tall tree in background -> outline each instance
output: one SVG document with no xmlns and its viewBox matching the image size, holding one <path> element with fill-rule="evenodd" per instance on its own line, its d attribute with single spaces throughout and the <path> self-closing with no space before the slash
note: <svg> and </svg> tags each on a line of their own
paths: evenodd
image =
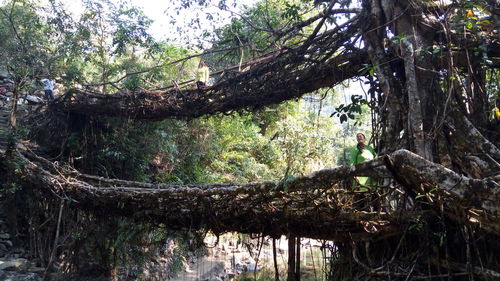
<svg viewBox="0 0 500 281">
<path fill-rule="evenodd" d="M 290 20 L 288 25 L 266 25 L 266 20 L 258 22 L 257 18 L 270 19 L 255 12 L 241 15 L 244 21 L 233 21 L 229 28 L 219 32 L 222 46 L 232 41 L 250 50 L 266 52 L 278 47 L 289 51 L 287 56 L 277 57 L 267 69 L 261 67 L 255 70 L 255 77 L 250 71 L 239 76 L 248 78 L 245 85 L 258 85 L 259 91 L 270 96 L 296 77 L 296 88 L 283 95 L 282 99 L 292 98 L 315 89 L 334 85 L 348 78 L 368 77 L 370 101 L 352 100 L 356 105 L 368 104 L 377 114 L 374 126 L 380 151 L 387 153 L 404 147 L 427 159 L 439 163 L 473 177 L 485 177 L 493 175 L 498 171 L 499 151 L 494 144 L 498 138 L 493 123 L 487 119 L 498 95 L 498 89 L 490 86 L 498 80 L 498 45 L 497 34 L 499 6 L 496 1 L 401 1 L 365 0 L 360 2 L 346 1 L 315 1 L 316 8 L 311 8 L 306 1 L 288 1 L 280 8 L 281 16 Z M 351 67 L 344 77 L 329 77 L 322 69 L 335 58 L 350 58 Z M 239 82 L 235 78 L 232 86 L 221 86 L 213 91 L 227 92 L 244 90 L 233 85 Z M 240 52 L 230 61 L 238 64 L 238 58 L 253 57 Z M 356 112 L 358 106 L 352 106 L 342 111 L 350 113 Z M 316 74 L 325 76 L 311 82 Z M 258 34 L 267 34 L 267 40 L 259 41 L 263 36 Z M 189 1 L 180 1 L 189 7 Z M 298 22 L 292 19 L 306 17 Z M 245 45 L 244 41 L 257 43 Z M 227 7 L 223 0 L 219 5 Z"/>
<path fill-rule="evenodd" d="M 363 1 L 363 9 L 366 13 L 368 24 L 363 27 L 363 37 L 371 62 L 376 72 L 379 104 L 378 111 L 382 121 L 381 144 L 387 152 L 402 147 L 409 149 L 430 160 L 444 164 L 451 168 L 457 168 L 471 176 L 482 177 L 494 175 L 498 170 L 499 151 L 484 137 L 492 134 L 487 131 L 487 118 L 494 96 L 499 94 L 489 92 L 485 86 L 487 69 L 493 67 L 490 57 L 495 56 L 492 52 L 498 49 L 493 37 L 482 30 L 482 25 L 492 25 L 487 14 L 498 13 L 498 7 L 475 1 L 464 1 L 444 5 L 439 2 L 400 1 L 394 3 L 387 1 Z M 465 147 L 473 148 L 469 151 L 462 150 L 464 144 L 473 142 Z M 472 133 L 477 129 L 483 131 L 483 135 Z"/>
<path fill-rule="evenodd" d="M 52 27 L 48 24 L 43 16 L 39 12 L 41 7 L 30 1 L 10 1 L 0 8 L 0 38 L 0 69 L 5 70 L 13 81 L 13 87 L 14 99 L 17 100 L 19 93 L 27 88 L 34 79 L 44 74 L 48 73 L 54 59 L 52 56 L 52 38 L 46 35 L 53 33 Z"/>
</svg>

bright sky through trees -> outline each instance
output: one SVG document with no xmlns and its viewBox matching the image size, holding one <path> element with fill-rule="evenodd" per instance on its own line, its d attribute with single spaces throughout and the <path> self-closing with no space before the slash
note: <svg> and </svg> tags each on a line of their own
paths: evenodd
<svg viewBox="0 0 500 281">
<path fill-rule="evenodd" d="M 180 5 L 173 0 L 130 0 L 131 4 L 142 9 L 146 15 L 154 21 L 150 29 L 151 34 L 158 40 L 170 40 L 178 43 L 183 44 L 192 39 L 201 35 L 202 31 L 211 25 L 220 26 L 229 22 L 231 15 L 230 11 L 222 11 L 217 8 L 216 1 L 206 9 L 197 8 L 181 10 L 178 15 L 173 8 Z M 82 0 L 61 0 L 69 11 L 77 15 L 82 12 Z M 175 20 L 177 25 L 187 27 L 192 19 L 198 17 L 200 20 L 200 25 L 198 29 L 194 26 L 190 26 L 190 30 L 189 34 L 177 31 L 171 23 L 172 19 Z M 238 12 L 245 6 L 249 6 L 258 1 L 255 0 L 238 0 L 235 7 L 230 6 L 231 11 Z M 219 13 L 221 17 L 215 18 L 210 22 L 206 20 L 206 13 Z"/>
</svg>

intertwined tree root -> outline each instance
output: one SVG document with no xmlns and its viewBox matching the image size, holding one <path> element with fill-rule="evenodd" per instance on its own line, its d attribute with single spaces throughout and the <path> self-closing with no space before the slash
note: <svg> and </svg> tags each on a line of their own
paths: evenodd
<svg viewBox="0 0 500 281">
<path fill-rule="evenodd" d="M 219 233 L 234 231 L 245 233 L 260 233 L 275 236 L 292 233 L 299 236 L 322 239 L 334 239 L 363 240 L 399 233 L 418 216 L 426 216 L 438 209 L 421 210 L 415 207 L 415 200 L 411 195 L 435 206 L 441 206 L 449 217 L 456 220 L 465 220 L 476 224 L 489 233 L 500 235 L 499 212 L 499 176 L 482 179 L 473 179 L 462 176 L 437 164 L 432 163 L 406 150 L 400 150 L 385 156 L 354 166 L 344 166 L 322 170 L 284 182 L 272 181 L 243 184 L 225 183 L 213 184 L 181 185 L 154 184 L 105 178 L 82 174 L 68 166 L 58 166 L 25 150 L 23 172 L 31 184 L 61 198 L 69 200 L 79 207 L 90 210 L 99 210 L 114 214 L 146 219 L 167 225 L 173 229 L 194 229 L 207 228 Z M 368 191 L 359 191 L 348 182 L 356 175 L 373 175 L 387 178 L 392 172 L 400 182 L 396 185 L 373 187 Z M 394 206 L 410 199 L 407 207 Z M 456 210 L 458 202 L 464 207 L 459 214 Z"/>
</svg>

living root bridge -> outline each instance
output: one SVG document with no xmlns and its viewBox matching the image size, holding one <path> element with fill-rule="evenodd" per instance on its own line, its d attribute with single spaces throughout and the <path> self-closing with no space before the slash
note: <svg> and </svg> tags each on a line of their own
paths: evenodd
<svg viewBox="0 0 500 281">
<path fill-rule="evenodd" d="M 344 25 L 316 37 L 304 46 L 297 46 L 293 48 L 281 49 L 246 63 L 243 67 L 247 66 L 248 70 L 225 76 L 213 86 L 204 89 L 171 87 L 163 91 L 152 91 L 144 90 L 136 92 L 129 92 L 123 91 L 111 95 L 88 92 L 76 89 L 71 90 L 56 102 L 52 103 L 52 108 L 87 115 L 117 116 L 145 120 L 160 120 L 168 118 L 181 118 L 190 119 L 221 112 L 227 112 L 249 108 L 258 108 L 296 98 L 324 87 L 331 87 L 348 79 L 359 75 L 359 70 L 368 60 L 368 56 L 365 50 L 344 47 L 352 44 L 351 39 L 359 30 L 359 16 L 350 21 L 351 25 Z"/>
<path fill-rule="evenodd" d="M 375 194 L 365 194 L 363 201 L 355 199 L 361 194 L 340 187 L 342 181 L 358 175 L 378 174 L 382 176 L 387 173 L 386 165 L 393 172 L 406 179 L 407 188 L 419 188 L 418 192 L 427 192 L 432 188 L 437 189 L 447 213 L 454 219 L 466 219 L 495 234 L 500 235 L 498 215 L 499 206 L 498 193 L 500 177 L 477 180 L 461 176 L 439 165 L 434 164 L 406 150 L 399 150 L 389 155 L 353 166 L 344 166 L 321 170 L 310 175 L 296 178 L 287 182 L 272 181 L 243 184 L 222 183 L 218 184 L 178 185 L 154 184 L 110 179 L 82 174 L 68 167 L 59 167 L 44 159 L 27 152 L 22 156 L 26 163 L 22 170 L 30 184 L 60 198 L 68 200 L 80 208 L 110 214 L 163 223 L 170 229 L 186 230 L 209 229 L 216 233 L 232 231 L 243 233 L 260 233 L 276 237 L 285 234 L 321 239 L 352 241 L 375 240 L 400 233 L 418 216 L 432 215 L 433 211 L 411 209 L 395 211 L 388 207 L 381 206 L 377 212 L 363 211 L 370 203 L 385 199 Z M 458 199 L 470 207 L 464 211 L 465 216 L 455 214 L 454 202 Z M 429 193 L 427 197 L 430 201 L 437 200 L 437 195 Z"/>
<path fill-rule="evenodd" d="M 183 118 L 190 119 L 205 115 L 249 108 L 259 108 L 266 105 L 276 104 L 290 99 L 297 98 L 305 94 L 320 88 L 332 86 L 356 75 L 359 70 L 357 66 L 366 58 L 366 54 L 362 51 L 355 53 L 350 53 L 333 59 L 331 64 L 319 65 L 306 70 L 297 77 L 277 77 L 277 72 L 270 70 L 262 77 L 257 78 L 253 77 L 254 73 L 242 73 L 236 77 L 202 90 L 194 89 L 182 89 L 173 88 L 163 91 L 144 91 L 133 93 L 119 93 L 111 95 L 99 94 L 93 94 L 78 90 L 74 90 L 65 95 L 59 102 L 55 102 L 54 106 L 60 110 L 89 115 L 117 116 L 145 120 L 161 120 L 167 118 Z M 272 82 L 263 82 L 263 88 L 248 83 L 256 79 L 276 80 Z"/>
</svg>

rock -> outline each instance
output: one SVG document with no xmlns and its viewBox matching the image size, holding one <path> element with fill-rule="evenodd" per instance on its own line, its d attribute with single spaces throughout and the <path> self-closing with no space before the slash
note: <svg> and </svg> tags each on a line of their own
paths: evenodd
<svg viewBox="0 0 500 281">
<path fill-rule="evenodd" d="M 33 273 L 43 274 L 44 273 L 46 269 L 41 267 L 31 267 L 26 271 Z"/>
<path fill-rule="evenodd" d="M 5 252 L 7 251 L 7 248 L 5 244 L 1 243 L 0 244 L 0 251 Z"/>
<path fill-rule="evenodd" d="M 33 103 L 42 103 L 44 102 L 43 99 L 40 98 L 36 96 L 32 95 L 27 95 L 25 98 L 28 102 Z"/>
<path fill-rule="evenodd" d="M 17 99 L 17 104 L 20 105 L 29 104 L 27 103 L 29 102 L 24 99 L 19 99 L 18 101 Z"/>
<path fill-rule="evenodd" d="M 13 271 L 23 271 L 27 269 L 29 264 L 28 260 L 20 258 L 18 259 L 1 259 L 0 262 L 0 270 Z"/>
<path fill-rule="evenodd" d="M 34 273 L 23 274 L 15 272 L 10 272 L 0 271 L 0 280 L 19 281 L 42 281 L 41 277 Z"/>
<path fill-rule="evenodd" d="M 6 233 L 0 233 L 0 239 L 10 239 L 10 234 Z"/>
<path fill-rule="evenodd" d="M 8 240 L 4 240 L 6 241 L 1 241 L 0 243 L 1 243 L 0 245 L 2 245 L 2 246 L 6 245 L 4 246 L 12 247 L 13 245 L 12 241 Z M 0 250 L 3 248 L 0 246 Z"/>
</svg>

